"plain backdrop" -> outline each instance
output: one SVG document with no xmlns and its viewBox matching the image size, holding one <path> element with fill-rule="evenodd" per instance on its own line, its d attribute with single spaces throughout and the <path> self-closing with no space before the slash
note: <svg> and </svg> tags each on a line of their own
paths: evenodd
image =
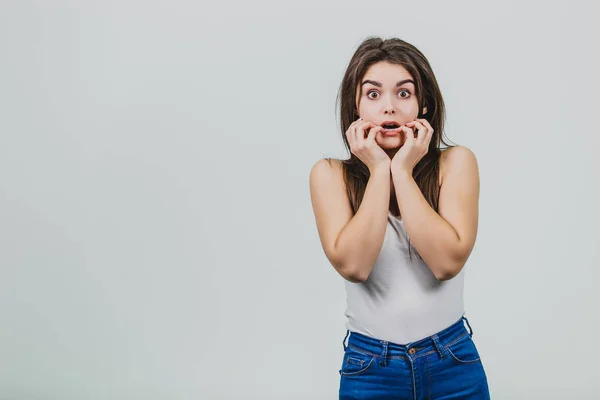
<svg viewBox="0 0 600 400">
<path fill-rule="evenodd" d="M 479 235 L 466 267 L 465 305 L 494 399 L 600 399 L 600 372 L 597 347 L 600 322 L 599 186 L 598 79 L 597 6 L 576 1 L 426 2 L 407 1 L 231 2 L 96 0 L 1 1 L 0 12 L 0 400 L 201 399 L 336 399 L 343 349 L 345 296 L 343 280 L 329 264 L 321 248 L 310 201 L 308 176 L 311 166 L 322 157 L 346 158 L 334 101 L 347 64 L 358 44 L 368 36 L 399 37 L 417 46 L 431 62 L 447 106 L 446 136 L 454 143 L 468 147 L 478 156 L 481 184 Z"/>
</svg>

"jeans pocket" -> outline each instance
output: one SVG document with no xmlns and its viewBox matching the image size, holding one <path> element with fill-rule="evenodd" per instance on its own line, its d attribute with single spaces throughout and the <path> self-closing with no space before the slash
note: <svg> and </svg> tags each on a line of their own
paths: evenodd
<svg viewBox="0 0 600 400">
<path fill-rule="evenodd" d="M 374 361 L 375 357 L 369 354 L 363 352 L 359 349 L 349 346 L 345 351 L 342 366 L 339 372 L 341 376 L 355 376 L 361 374 L 365 372 L 370 368 Z"/>
<path fill-rule="evenodd" d="M 470 335 L 466 334 L 464 338 L 460 339 L 455 343 L 451 344 L 446 348 L 451 357 L 456 361 L 462 364 L 474 363 L 480 361 L 480 356 L 476 347 Z"/>
</svg>

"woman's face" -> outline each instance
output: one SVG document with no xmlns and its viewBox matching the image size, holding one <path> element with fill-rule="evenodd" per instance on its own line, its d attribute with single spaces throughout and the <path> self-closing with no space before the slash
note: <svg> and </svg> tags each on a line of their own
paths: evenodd
<svg viewBox="0 0 600 400">
<path fill-rule="evenodd" d="M 358 116 L 377 125 L 382 125 L 387 121 L 393 121 L 401 126 L 417 118 L 419 109 L 415 90 L 415 86 L 412 76 L 403 66 L 382 61 L 370 66 L 358 86 L 356 94 Z M 378 132 L 375 138 L 376 142 L 385 150 L 397 149 L 405 143 L 405 133 L 396 129 L 386 133 Z"/>
</svg>

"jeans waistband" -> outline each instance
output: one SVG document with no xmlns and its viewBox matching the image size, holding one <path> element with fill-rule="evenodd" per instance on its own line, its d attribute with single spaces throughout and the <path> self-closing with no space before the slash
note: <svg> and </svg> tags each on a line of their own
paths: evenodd
<svg viewBox="0 0 600 400">
<path fill-rule="evenodd" d="M 414 359 L 426 354 L 430 354 L 433 350 L 437 351 L 441 358 L 446 357 L 446 347 L 453 344 L 467 335 L 473 336 L 473 331 L 467 318 L 463 315 L 461 318 L 450 326 L 428 337 L 404 345 L 374 338 L 355 332 L 351 332 L 347 330 L 343 343 L 345 352 L 348 347 L 351 347 L 358 351 L 374 356 L 381 356 L 380 361 L 381 365 L 386 365 L 389 358 L 410 358 Z M 466 329 L 463 321 L 467 323 L 469 330 Z M 348 345 L 346 345 L 346 338 L 348 338 Z"/>
</svg>

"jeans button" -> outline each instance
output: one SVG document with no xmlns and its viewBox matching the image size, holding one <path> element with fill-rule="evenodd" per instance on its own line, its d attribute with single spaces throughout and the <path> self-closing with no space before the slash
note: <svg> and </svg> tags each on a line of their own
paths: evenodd
<svg viewBox="0 0 600 400">
<path fill-rule="evenodd" d="M 413 355 L 414 353 L 415 355 L 416 350 L 413 348 L 412 347 L 409 351 L 409 354 Z"/>
</svg>

